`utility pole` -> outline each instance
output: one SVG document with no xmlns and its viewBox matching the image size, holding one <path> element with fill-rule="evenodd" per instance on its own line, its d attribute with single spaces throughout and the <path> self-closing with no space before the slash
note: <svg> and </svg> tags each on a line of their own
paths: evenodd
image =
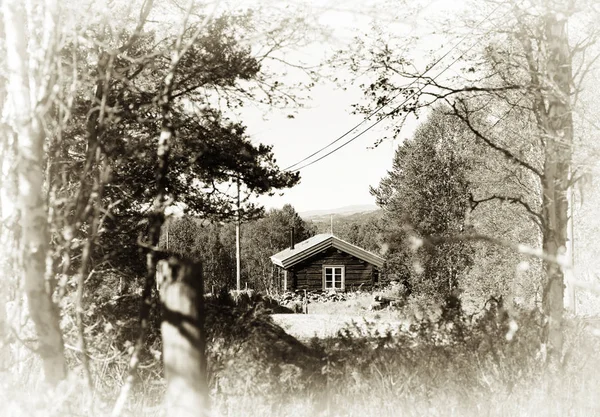
<svg viewBox="0 0 600 417">
<path fill-rule="evenodd" d="M 236 287 L 237 291 L 241 291 L 241 271 L 240 248 L 240 235 L 241 217 L 240 213 L 241 209 L 240 204 L 240 180 L 238 176 L 236 180 L 237 190 L 237 196 L 236 219 Z"/>
<path fill-rule="evenodd" d="M 566 303 L 571 309 L 574 315 L 576 312 L 576 292 L 574 263 L 575 259 L 574 254 L 574 204 L 575 198 L 573 190 L 573 186 L 570 186 L 567 191 L 567 198 L 569 206 L 569 216 L 567 228 L 567 239 L 568 241 L 566 246 L 567 252 L 567 258 L 571 265 L 571 268 L 565 270 L 565 281 L 567 289 L 567 298 Z"/>
<path fill-rule="evenodd" d="M 169 231 L 170 221 L 169 219 L 165 222 L 166 228 L 166 249 L 168 252 L 169 248 Z"/>
</svg>

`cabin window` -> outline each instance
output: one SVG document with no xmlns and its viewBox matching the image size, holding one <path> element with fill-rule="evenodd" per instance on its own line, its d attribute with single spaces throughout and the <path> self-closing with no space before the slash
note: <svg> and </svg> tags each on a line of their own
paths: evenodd
<svg viewBox="0 0 600 417">
<path fill-rule="evenodd" d="M 344 290 L 345 270 L 344 266 L 323 266 L 323 286 L 324 290 Z"/>
</svg>

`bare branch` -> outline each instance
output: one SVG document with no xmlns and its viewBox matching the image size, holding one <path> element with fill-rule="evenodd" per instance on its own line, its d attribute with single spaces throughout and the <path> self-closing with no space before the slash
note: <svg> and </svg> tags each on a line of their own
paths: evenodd
<svg viewBox="0 0 600 417">
<path fill-rule="evenodd" d="M 138 23 L 132 34 L 126 43 L 120 47 L 117 51 L 117 53 L 121 53 L 125 52 L 136 42 L 139 37 L 142 30 L 147 20 L 147 18 L 153 6 L 153 0 L 145 0 L 141 8 Z"/>
<path fill-rule="evenodd" d="M 456 106 L 455 102 L 451 104 L 455 111 L 455 115 L 460 118 L 475 135 L 482 140 L 489 146 L 495 150 L 501 153 L 509 160 L 515 163 L 520 166 L 529 170 L 535 174 L 540 178 L 543 178 L 543 173 L 538 169 L 532 165 L 518 157 L 509 150 L 493 142 L 476 128 L 471 122 L 468 116 L 463 115 Z M 464 103 L 462 107 L 465 107 Z"/>
<path fill-rule="evenodd" d="M 422 244 L 426 246 L 433 246 L 448 243 L 473 242 L 484 242 L 510 249 L 518 253 L 534 258 L 540 259 L 546 262 L 557 265 L 565 269 L 571 269 L 572 265 L 568 261 L 566 257 L 559 257 L 550 255 L 544 252 L 543 248 L 534 248 L 527 245 L 512 242 L 490 236 L 477 234 L 462 234 L 447 237 L 443 236 L 432 236 L 422 239 Z"/>
<path fill-rule="evenodd" d="M 134 384 L 135 374 L 140 364 L 140 356 L 146 336 L 149 324 L 150 309 L 152 305 L 152 292 L 155 285 L 157 264 L 160 252 L 156 250 L 159 242 L 160 231 L 165 219 L 165 209 L 168 205 L 169 198 L 167 194 L 168 185 L 167 178 L 169 163 L 170 146 L 175 134 L 172 118 L 172 109 L 174 80 L 181 60 L 191 47 L 210 20 L 217 9 L 218 3 L 214 7 L 212 12 L 196 27 L 190 39 L 184 43 L 184 36 L 188 26 L 188 20 L 192 11 L 193 1 L 190 1 L 187 11 L 181 23 L 181 30 L 175 42 L 175 46 L 170 58 L 170 65 L 163 79 L 158 104 L 160 109 L 161 129 L 157 149 L 156 186 L 156 193 L 148 215 L 149 227 L 149 240 L 146 245 L 147 270 L 143 289 L 139 316 L 140 320 L 140 329 L 130 361 L 127 377 L 111 413 L 113 417 L 121 415 L 125 403 Z"/>
<path fill-rule="evenodd" d="M 472 193 L 469 197 L 470 207 L 471 205 L 471 210 L 475 210 L 479 204 L 495 200 L 503 202 L 508 202 L 514 204 L 520 205 L 531 215 L 538 226 L 543 230 L 544 221 L 542 216 L 539 212 L 535 210 L 526 202 L 521 198 L 517 197 L 494 195 L 482 199 L 476 200 L 474 199 Z"/>
</svg>

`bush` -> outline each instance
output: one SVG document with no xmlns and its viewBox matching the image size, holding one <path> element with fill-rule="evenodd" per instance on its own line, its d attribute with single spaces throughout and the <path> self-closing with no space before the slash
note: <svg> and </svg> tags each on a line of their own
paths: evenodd
<svg viewBox="0 0 600 417">
<path fill-rule="evenodd" d="M 600 387 L 600 342 L 591 331 L 589 322 L 578 318 L 568 318 L 565 322 L 565 353 L 562 368 L 550 373 L 540 355 L 540 317 L 537 311 L 507 309 L 500 299 L 490 299 L 479 314 L 467 316 L 457 299 L 449 297 L 442 305 L 428 305 L 420 318 L 395 328 L 371 322 L 353 323 L 334 337 L 301 343 L 274 324 L 269 315 L 271 299 L 251 292 L 231 294 L 224 292 L 214 297 L 207 297 L 206 312 L 207 348 L 212 406 L 216 416 L 310 416 L 317 415 L 372 416 L 430 416 L 595 415 L 600 413 L 596 395 Z M 85 408 L 87 415 L 108 415 L 126 372 L 128 355 L 126 346 L 119 346 L 116 340 L 99 331 L 100 324 L 87 334 L 99 401 L 90 412 L 83 400 L 81 383 L 70 381 L 61 398 L 39 396 L 37 412 L 28 415 L 82 415 Z M 139 372 L 139 381 L 128 405 L 131 415 L 156 415 L 164 388 L 160 359 L 160 338 L 153 342 Z M 29 409 L 36 374 L 31 373 L 25 389 L 15 390 L 15 377 L 6 376 L 0 392 L 3 408 L 14 410 Z M 406 312 L 418 312 L 417 298 L 411 297 L 404 308 Z M 79 362 L 77 352 L 70 351 L 73 363 Z"/>
</svg>

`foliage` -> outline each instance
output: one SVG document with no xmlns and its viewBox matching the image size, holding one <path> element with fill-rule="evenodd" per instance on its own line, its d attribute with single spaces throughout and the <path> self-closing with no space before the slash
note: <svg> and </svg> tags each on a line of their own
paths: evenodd
<svg viewBox="0 0 600 417">
<path fill-rule="evenodd" d="M 59 290 L 59 297 L 71 296 L 77 279 L 80 293 L 74 313 L 78 315 L 96 300 L 115 309 L 113 314 L 123 316 L 123 333 L 128 333 L 139 303 L 134 302 L 141 286 L 140 277 L 146 268 L 139 242 L 145 242 L 154 218 L 163 218 L 152 206 L 158 191 L 157 154 L 162 153 L 168 163 L 160 204 L 174 206 L 203 218 L 220 220 L 234 218 L 235 196 L 228 192 L 232 182 L 238 182 L 244 194 L 240 215 L 247 219 L 260 215 L 263 209 L 252 203 L 252 197 L 297 184 L 300 175 L 283 171 L 276 165 L 271 147 L 251 141 L 242 122 L 235 121 L 219 107 L 221 99 L 230 98 L 229 109 L 243 105 L 242 93 L 252 90 L 252 84 L 264 83 L 269 76 L 260 63 L 266 56 L 258 57 L 242 38 L 253 29 L 253 13 L 235 12 L 204 20 L 202 14 L 184 19 L 185 31 L 166 29 L 145 21 L 150 1 L 144 3 L 137 22 L 121 16 L 113 23 L 103 19 L 81 20 L 75 30 L 85 34 L 67 39 L 47 55 L 57 67 L 51 69 L 67 75 L 56 82 L 56 109 L 43 115 L 47 124 L 47 178 L 52 250 L 47 274 Z M 228 286 L 231 282 L 231 260 L 218 232 L 210 229 L 195 244 L 193 256 L 203 255 L 208 286 Z M 172 82 L 167 123 L 173 134 L 167 148 L 158 151 L 157 142 L 165 126 L 164 84 L 167 79 Z M 84 324 L 100 321 L 97 308 L 89 308 L 94 314 L 81 319 L 79 344 L 85 341 Z M 276 89 L 264 92 L 264 96 L 274 98 L 281 93 Z M 176 70 L 172 63 L 179 52 L 184 52 Z M 113 297 L 128 300 L 127 306 L 112 302 Z M 120 290 L 111 296 L 104 293 L 107 287 Z M 120 5 L 114 3 L 106 7 L 118 9 Z"/>
<path fill-rule="evenodd" d="M 467 177 L 470 166 L 468 156 L 464 151 L 469 138 L 454 117 L 444 114 L 444 107 L 433 111 L 427 120 L 416 132 L 414 138 L 399 146 L 394 157 L 392 170 L 381 181 L 378 187 L 371 190 L 383 210 L 386 224 L 385 239 L 388 244 L 387 263 L 389 273 L 399 277 L 406 287 L 407 293 L 426 294 L 443 298 L 457 290 L 460 277 L 472 263 L 473 251 L 470 245 L 461 243 L 448 243 L 432 247 L 415 245 L 414 240 L 435 236 L 451 237 L 464 231 L 467 226 L 467 213 L 469 209 L 469 183 Z"/>
<path fill-rule="evenodd" d="M 511 163 L 510 172 L 523 181 L 518 192 L 507 195 L 488 195 L 474 201 L 475 204 L 494 200 L 513 203 L 523 209 L 540 230 L 529 236 L 550 260 L 545 261 L 541 295 L 543 312 L 548 318 L 545 323 L 550 362 L 555 366 L 560 361 L 563 339 L 560 324 L 563 318 L 565 275 L 559 260 L 568 244 L 569 190 L 581 177 L 574 179 L 573 154 L 576 134 L 574 119 L 579 90 L 600 55 L 592 53 L 600 32 L 590 23 L 598 18 L 598 10 L 585 0 L 580 2 L 558 2 L 536 1 L 526 7 L 514 1 L 504 3 L 490 2 L 476 10 L 478 24 L 469 24 L 471 34 L 482 33 L 485 41 L 476 53 L 469 53 L 479 42 L 466 49 L 455 62 L 462 60 L 463 66 L 455 76 L 440 77 L 450 66 L 433 76 L 422 76 L 441 61 L 443 57 L 420 73 L 403 57 L 404 49 L 389 48 L 384 35 L 377 36 L 373 49 L 365 58 L 367 70 L 375 80 L 363 91 L 371 104 L 357 108 L 364 114 L 388 105 L 391 97 L 406 97 L 403 102 L 378 117 L 404 121 L 409 114 L 418 114 L 422 108 L 444 102 L 480 142 Z M 351 58 L 348 63 L 352 70 L 362 74 L 364 68 Z M 578 21 L 578 36 L 572 37 L 568 29 L 570 23 Z M 402 123 L 392 124 L 395 137 L 399 133 Z"/>
<path fill-rule="evenodd" d="M 191 30 L 184 35 L 182 42 L 191 42 L 173 82 L 172 127 L 176 133 L 169 146 L 169 170 L 167 176 L 168 197 L 171 203 L 183 207 L 189 214 L 219 220 L 233 218 L 235 197 L 229 190 L 232 182 L 238 180 L 245 191 L 241 214 L 246 219 L 260 214 L 261 208 L 249 202 L 251 195 L 271 193 L 273 189 L 289 187 L 297 183 L 299 175 L 280 171 L 274 161 L 271 147 L 251 142 L 242 123 L 232 121 L 212 104 L 211 96 L 217 94 L 234 96 L 242 88 L 241 84 L 264 77 L 259 61 L 248 47 L 240 43 L 240 37 L 252 19 L 252 14 L 224 15 L 209 21 L 197 39 L 191 39 Z M 103 206 L 111 208 L 104 232 L 103 244 L 98 245 L 99 253 L 121 267 L 140 264 L 137 253 L 137 237 L 145 232 L 144 216 L 155 194 L 156 181 L 155 172 L 156 139 L 160 133 L 160 109 L 155 105 L 161 90 L 162 81 L 169 71 L 170 50 L 177 40 L 172 35 L 150 30 L 133 39 L 129 33 L 123 33 L 124 40 L 112 39 L 118 44 L 133 40 L 125 55 L 109 56 L 110 51 L 100 51 L 110 63 L 94 63 L 81 54 L 80 68 L 94 75 L 104 64 L 109 75 L 97 74 L 96 84 L 105 88 L 102 98 L 106 115 L 97 121 L 95 138 L 91 137 L 88 113 L 96 105 L 94 96 L 83 94 L 77 96 L 71 124 L 67 127 L 59 147 L 74 147 L 85 150 L 86 141 L 97 141 L 102 151 L 106 185 L 103 197 Z M 95 36 L 94 31 L 102 31 L 102 27 L 90 28 L 90 36 Z M 91 188 L 82 186 L 82 193 L 91 193 Z M 81 88 L 94 89 L 93 85 L 85 84 Z M 75 170 L 81 167 L 75 163 L 69 169 Z M 242 101 L 236 100 L 234 105 L 241 105 Z"/>
<path fill-rule="evenodd" d="M 193 261 L 202 263 L 204 283 L 206 291 L 219 290 L 223 288 L 231 288 L 235 283 L 235 260 L 232 256 L 232 248 L 227 247 L 223 239 L 223 227 L 216 223 L 204 222 L 197 218 L 188 216 L 175 219 L 169 219 L 163 227 L 160 242 L 160 247 L 167 252 L 176 254 Z"/>
<path fill-rule="evenodd" d="M 334 235 L 348 242 L 365 249 L 374 253 L 380 253 L 383 245 L 382 236 L 382 230 L 385 228 L 382 219 L 382 211 L 378 210 L 371 212 L 360 213 L 349 215 L 335 215 L 330 219 L 319 218 L 313 221 L 319 233 L 330 233 L 332 219 Z"/>
<path fill-rule="evenodd" d="M 273 267 L 269 257 L 290 246 L 290 232 L 292 227 L 294 228 L 295 242 L 299 242 L 313 236 L 316 232 L 316 228 L 311 224 L 304 221 L 298 214 L 291 205 L 287 204 L 280 209 L 272 209 L 261 219 L 245 224 L 242 230 L 241 244 L 242 248 L 242 273 L 245 280 L 257 290 L 270 292 L 278 290 L 277 278 L 273 276 Z"/>
<path fill-rule="evenodd" d="M 223 288 L 232 290 L 235 285 L 235 230 L 232 223 L 223 224 L 203 221 L 196 217 L 186 216 L 169 220 L 162 230 L 160 248 L 203 263 L 205 289 L 217 292 Z M 302 220 L 291 205 L 286 205 L 281 209 L 272 209 L 262 218 L 243 223 L 241 227 L 241 281 L 248 284 L 249 288 L 263 292 L 277 291 L 278 283 L 272 275 L 271 256 L 289 246 L 291 226 L 295 228 L 296 241 L 301 241 L 315 234 L 315 228 L 309 223 Z"/>
<path fill-rule="evenodd" d="M 447 416 L 553 415 L 557 412 L 591 415 L 600 412 L 595 396 L 600 384 L 596 370 L 600 363 L 600 345 L 589 324 L 579 319 L 567 320 L 564 367 L 555 375 L 544 370 L 537 355 L 540 315 L 535 311 L 509 311 L 493 300 L 473 318 L 455 306 L 440 307 L 441 314 L 414 319 L 406 326 L 386 332 L 350 325 L 334 337 L 314 340 L 303 344 L 286 334 L 258 307 L 233 308 L 228 301 L 208 301 L 207 312 L 211 398 L 212 408 L 221 415 L 240 416 L 260 415 L 269 416 L 292 415 L 307 416 L 329 413 L 352 416 L 371 415 L 375 409 L 380 416 L 396 416 L 401 409 L 403 415 L 420 416 L 425 409 L 428 415 Z M 80 399 L 79 379 L 70 380 L 60 395 L 30 398 L 36 391 L 34 374 L 28 381 L 31 390 L 17 392 L 11 374 L 3 380 L 0 392 L 3 410 L 8 410 L 8 415 L 21 415 L 26 406 L 30 415 L 50 416 L 75 414 L 86 408 L 88 415 L 108 415 L 111 404 L 98 399 L 91 408 Z M 164 389 L 158 359 L 146 357 L 138 391 L 129 403 L 128 411 L 135 415 L 162 415 L 156 407 Z M 99 399 L 109 399 L 115 396 L 126 362 L 126 356 L 107 355 L 102 344 L 92 344 L 91 354 L 96 375 L 104 375 L 104 383 L 97 385 Z M 26 360 L 21 366 L 34 367 Z M 99 333 L 93 337 L 108 339 Z M 160 351 L 157 343 L 152 349 Z"/>
<path fill-rule="evenodd" d="M 36 172 L 41 173 L 36 183 L 45 194 L 27 206 L 37 209 L 42 220 L 34 227 L 40 235 L 49 225 L 49 235 L 41 239 L 43 247 L 51 246 L 47 259 L 45 250 L 37 250 L 39 294 L 51 301 L 55 288 L 68 317 L 77 321 L 77 342 L 70 342 L 81 347 L 84 372 L 89 373 L 85 351 L 86 336 L 107 318 L 121 341 L 130 337 L 141 288 L 140 275 L 148 264 L 149 277 L 143 286 L 139 341 L 143 339 L 151 301 L 154 251 L 165 208 L 170 205 L 209 220 L 228 220 L 238 214 L 247 220 L 262 214 L 263 208 L 253 203 L 253 197 L 297 184 L 299 174 L 283 171 L 277 166 L 271 147 L 251 140 L 235 110 L 252 100 L 273 105 L 290 102 L 298 97 L 263 63 L 284 46 L 276 44 L 285 33 L 294 32 L 284 40 L 290 45 L 301 36 L 302 19 L 269 22 L 268 43 L 276 42 L 268 51 L 258 51 L 245 40 L 263 29 L 261 17 L 249 11 L 210 10 L 203 2 L 191 2 L 187 12 L 177 1 L 159 2 L 145 1 L 78 4 L 71 2 L 33 2 L 17 12 L 24 22 L 17 33 L 29 47 L 20 49 L 24 56 L 10 62 L 24 71 L 18 79 L 31 81 L 31 98 L 38 134 Z M 228 285 L 231 261 L 216 229 L 194 248 L 206 261 L 206 271 L 216 285 Z M 242 191 L 241 207 L 234 211 L 235 196 L 227 191 L 234 181 Z M 32 317 L 52 318 L 54 312 L 58 335 L 58 309 L 50 308 L 41 316 L 32 308 Z M 3 116 L 1 129 L 13 136 L 12 121 Z M 167 13 L 169 25 L 157 18 L 159 6 Z M 2 85 L 9 68 L 4 61 L 0 69 Z M 5 116 L 6 94 L 2 91 L 0 108 Z M 37 335 L 43 339 L 50 327 L 46 326 Z M 16 187 L 18 191 L 29 192 L 31 187 Z M 62 353 L 62 342 L 53 350 Z M 16 160 L 29 163 L 29 156 Z M 150 254 L 145 263 L 142 253 Z M 24 135 L 18 141 L 27 144 Z"/>
</svg>

